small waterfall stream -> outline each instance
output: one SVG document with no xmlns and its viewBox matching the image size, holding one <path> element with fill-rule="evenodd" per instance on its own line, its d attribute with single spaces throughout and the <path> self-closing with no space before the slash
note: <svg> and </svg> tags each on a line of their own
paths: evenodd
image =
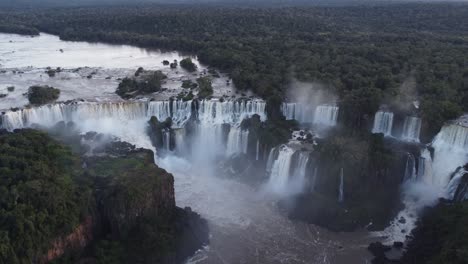
<svg viewBox="0 0 468 264">
<path fill-rule="evenodd" d="M 393 119 L 394 115 L 392 112 L 384 111 L 378 111 L 375 115 L 372 131 L 372 133 L 383 133 L 385 137 L 386 136 L 391 136 L 393 124 Z"/>
<path fill-rule="evenodd" d="M 282 103 L 281 109 L 283 114 L 287 120 L 296 120 L 300 123 L 305 124 L 312 124 L 322 126 L 331 127 L 336 125 L 337 121 L 339 108 L 338 106 L 329 104 L 319 105 L 316 107 L 312 105 L 304 103 Z"/>
<path fill-rule="evenodd" d="M 421 127 L 421 119 L 418 117 L 409 116 L 405 118 L 401 139 L 405 141 L 412 142 L 419 142 L 419 138 Z"/>
<path fill-rule="evenodd" d="M 243 154 L 247 153 L 248 142 L 249 132 L 248 130 L 242 130 L 240 127 L 236 126 L 231 126 L 228 136 L 226 154 L 229 156 L 236 154 L 245 153 Z"/>
</svg>

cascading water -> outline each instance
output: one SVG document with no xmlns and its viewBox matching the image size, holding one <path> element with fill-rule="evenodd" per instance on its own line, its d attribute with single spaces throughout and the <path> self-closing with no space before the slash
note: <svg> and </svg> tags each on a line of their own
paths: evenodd
<svg viewBox="0 0 468 264">
<path fill-rule="evenodd" d="M 405 168 L 404 182 L 415 181 L 416 181 L 417 174 L 416 171 L 416 164 L 414 156 L 410 153 L 407 153 L 407 160 Z"/>
<path fill-rule="evenodd" d="M 283 115 L 285 116 L 287 120 L 291 120 L 295 119 L 296 120 L 300 123 L 306 124 L 309 123 L 313 123 L 314 119 L 313 120 L 314 115 L 315 107 L 312 105 L 304 103 L 283 103 L 281 108 L 282 108 Z"/>
<path fill-rule="evenodd" d="M 163 121 L 168 118 L 172 118 L 173 126 L 178 127 L 183 127 L 187 121 L 191 118 L 192 114 L 192 101 L 174 100 L 170 101 L 150 101 L 148 104 L 148 111 L 147 116 L 157 116 L 158 120 Z"/>
<path fill-rule="evenodd" d="M 243 154 L 247 153 L 248 141 L 249 131 L 247 130 L 242 130 L 240 127 L 236 126 L 231 126 L 230 131 L 228 135 L 227 147 L 226 154 L 229 156 L 236 154 L 245 153 Z"/>
<path fill-rule="evenodd" d="M 343 203 L 344 201 L 344 175 L 343 168 L 341 168 L 340 171 L 340 180 L 338 196 L 338 202 Z"/>
<path fill-rule="evenodd" d="M 292 120 L 294 119 L 303 124 L 307 124 L 312 123 L 316 125 L 327 126 L 335 126 L 337 122 L 339 107 L 335 105 L 327 105 L 329 104 L 320 105 L 316 107 L 310 104 L 302 103 L 282 103 L 281 109 L 283 114 L 287 120 Z"/>
<path fill-rule="evenodd" d="M 314 124 L 319 125 L 331 127 L 336 125 L 338 116 L 339 107 L 335 105 L 320 105 L 315 109 L 314 116 Z"/>
<path fill-rule="evenodd" d="M 384 111 L 378 111 L 375 115 L 372 131 L 372 133 L 383 133 L 385 137 L 386 136 L 391 136 L 393 123 L 393 118 L 394 114 L 392 112 Z"/>
<path fill-rule="evenodd" d="M 311 153 L 307 152 L 301 151 L 298 156 L 296 164 L 294 164 L 294 168 L 293 177 L 290 182 L 288 190 L 289 189 L 291 193 L 298 193 L 303 191 L 305 187 L 306 177 L 307 167 L 309 160 L 309 154 Z"/>
<path fill-rule="evenodd" d="M 295 152 L 296 151 L 286 145 L 282 145 L 279 150 L 278 155 L 276 159 L 272 164 L 270 176 L 268 184 L 269 189 L 273 192 L 278 194 L 282 194 L 286 192 L 290 174 L 292 161 L 292 157 Z"/>
<path fill-rule="evenodd" d="M 451 175 L 456 169 L 457 167 L 465 165 L 468 161 L 468 127 L 467 116 L 466 116 L 457 121 L 444 126 L 434 139 L 431 145 L 434 149 L 434 158 L 432 164 L 434 179 L 434 184 L 440 187 L 445 187 L 449 183 Z"/>
<path fill-rule="evenodd" d="M 405 118 L 401 139 L 405 141 L 412 142 L 419 142 L 419 138 L 421 127 L 421 119 L 417 117 L 409 116 Z"/>
</svg>

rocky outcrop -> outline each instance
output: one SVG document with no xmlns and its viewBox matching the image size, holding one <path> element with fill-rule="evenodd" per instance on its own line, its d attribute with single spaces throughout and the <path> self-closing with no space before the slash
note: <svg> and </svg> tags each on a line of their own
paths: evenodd
<svg viewBox="0 0 468 264">
<path fill-rule="evenodd" d="M 53 242 L 51 247 L 44 256 L 39 263 L 47 263 L 56 259 L 69 252 L 79 252 L 82 250 L 92 242 L 94 236 L 93 233 L 93 229 L 95 224 L 92 217 L 89 216 L 84 219 L 84 221 L 73 230 L 73 232 L 65 236 L 58 238 Z"/>
</svg>

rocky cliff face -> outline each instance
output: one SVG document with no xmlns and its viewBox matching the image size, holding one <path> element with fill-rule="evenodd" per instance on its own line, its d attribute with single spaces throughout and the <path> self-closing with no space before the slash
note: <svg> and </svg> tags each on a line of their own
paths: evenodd
<svg viewBox="0 0 468 264">
<path fill-rule="evenodd" d="M 47 263 L 52 261 L 60 257 L 67 252 L 75 251 L 78 252 L 80 251 L 90 244 L 93 239 L 93 229 L 95 224 L 92 217 L 88 215 L 80 225 L 75 228 L 73 232 L 65 236 L 57 238 L 52 244 L 52 247 L 48 250 L 46 254 L 39 262 L 42 263 Z"/>
</svg>

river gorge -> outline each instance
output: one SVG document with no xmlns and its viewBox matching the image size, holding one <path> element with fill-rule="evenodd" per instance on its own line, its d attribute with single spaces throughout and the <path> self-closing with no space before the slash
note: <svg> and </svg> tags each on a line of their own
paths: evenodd
<svg viewBox="0 0 468 264">
<path fill-rule="evenodd" d="M 467 197 L 458 187 L 466 171 L 460 169 L 468 160 L 468 123 L 465 116 L 446 124 L 430 143 L 420 140 L 421 120 L 416 114 L 395 114 L 384 106 L 376 113 L 369 131 L 381 134 L 401 152 L 402 160 L 396 170 L 400 175 L 391 179 L 401 191 L 401 209 L 394 213 L 389 225 L 382 230 L 370 231 L 361 226 L 351 232 L 331 231 L 321 226 L 291 218 L 277 202 L 304 193 L 313 193 L 319 188 L 330 188 L 338 207 L 346 203 L 349 195 L 354 195 L 348 189 L 359 184 L 349 177 L 352 173 L 344 162 L 325 169 L 315 151 L 318 142 L 340 127 L 340 101 L 325 99 L 310 104 L 287 99 L 278 109 L 287 120 L 297 120 L 299 128 L 291 132 L 287 141 L 277 145 L 269 144 L 253 124 L 265 122 L 270 117 L 267 102 L 251 93 L 237 91 L 227 75 L 221 73 L 213 81 L 213 98 L 185 100 L 176 98 L 185 89 L 180 87 L 182 81 L 208 75 L 209 67 L 199 63 L 194 55 L 107 44 L 62 41 L 58 37 L 44 33 L 36 37 L 0 34 L 0 92 L 7 95 L 0 99 L 1 120 L 0 128 L 10 130 L 31 127 L 50 129 L 60 122 L 73 122 L 81 134 L 91 131 L 109 135 L 154 152 L 156 164 L 174 175 L 176 204 L 181 207 L 188 206 L 208 220 L 210 231 L 210 243 L 189 259 L 188 263 L 369 263 L 372 255 L 366 250 L 369 243 L 375 241 L 389 242 L 404 241 L 414 225 L 422 207 L 436 203 L 438 198 Z M 161 71 L 167 75 L 162 91 L 128 100 L 122 99 L 114 93 L 120 80 L 134 74 L 138 67 Z M 49 85 L 61 90 L 58 102 L 41 106 L 29 106 L 25 94 L 31 85 Z M 162 130 L 161 143 L 158 147 L 148 130 L 148 120 L 154 116 L 160 121 L 171 119 L 171 127 Z M 193 73 L 164 66 L 161 62 L 179 60 L 191 56 L 199 70 Z M 48 67 L 61 70 L 53 77 L 45 73 Z M 325 170 L 333 177 L 333 184 L 327 182 Z M 8 92 L 7 87 L 15 86 L 15 91 Z"/>
</svg>

